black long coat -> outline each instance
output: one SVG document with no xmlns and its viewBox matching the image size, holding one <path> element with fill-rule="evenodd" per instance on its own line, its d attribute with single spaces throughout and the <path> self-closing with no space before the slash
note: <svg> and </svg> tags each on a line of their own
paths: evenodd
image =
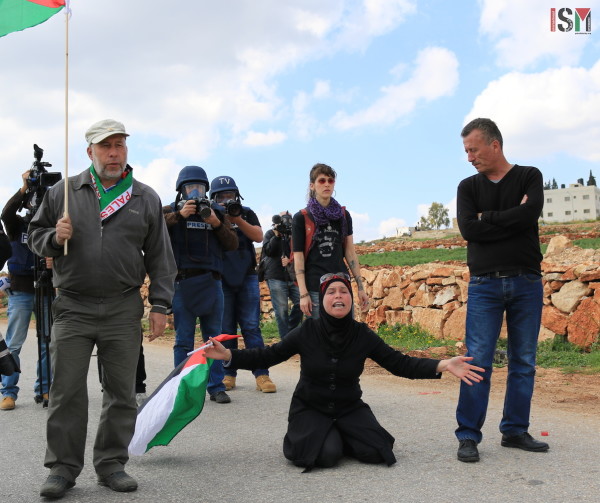
<svg viewBox="0 0 600 503">
<path fill-rule="evenodd" d="M 396 461 L 392 451 L 394 439 L 377 421 L 368 405 L 361 400 L 362 392 L 359 382 L 366 358 L 370 358 L 395 375 L 412 379 L 439 378 L 440 374 L 436 373 L 438 360 L 407 356 L 385 344 L 379 337 L 363 323 L 353 322 L 359 325 L 352 333 L 352 339 L 337 355 L 331 352 L 319 333 L 314 319 L 308 319 L 299 327 L 293 330 L 280 342 L 268 347 L 232 351 L 231 367 L 244 369 L 267 368 L 282 362 L 297 354 L 301 356 L 300 378 L 292 397 L 288 420 L 288 429 L 284 442 L 284 455 L 298 466 L 313 467 L 330 427 L 335 424 L 350 452 L 358 453 L 365 445 L 376 449 L 389 466 Z"/>
</svg>

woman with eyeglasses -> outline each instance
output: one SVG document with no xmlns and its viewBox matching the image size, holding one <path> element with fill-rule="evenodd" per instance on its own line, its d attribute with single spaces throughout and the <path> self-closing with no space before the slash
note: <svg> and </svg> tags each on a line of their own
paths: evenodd
<svg viewBox="0 0 600 503">
<path fill-rule="evenodd" d="M 325 164 L 315 164 L 310 172 L 308 202 L 306 208 L 293 215 L 292 238 L 294 267 L 300 294 L 300 309 L 308 317 L 319 318 L 319 278 L 324 274 L 337 271 L 347 272 L 349 268 L 357 284 L 360 308 L 366 310 L 369 302 L 360 275 L 360 267 L 353 240 L 352 220 L 349 212 L 333 198 L 336 179 L 336 170 Z"/>
<path fill-rule="evenodd" d="M 288 427 L 283 446 L 284 456 L 296 465 L 310 470 L 314 467 L 332 467 L 345 455 L 366 463 L 385 463 L 389 466 L 396 462 L 393 451 L 394 437 L 381 426 L 368 405 L 362 401 L 359 381 L 366 359 L 370 358 L 394 375 L 414 379 L 435 379 L 441 377 L 441 372 L 448 371 L 469 385 L 480 382 L 483 378 L 476 373 L 484 370 L 467 363 L 473 358 L 461 356 L 442 360 L 411 357 L 391 348 L 365 324 L 354 320 L 351 312 L 353 299 L 349 276 L 343 272 L 323 275 L 319 292 L 319 304 L 321 315 L 320 319 L 309 318 L 299 327 L 293 330 L 280 342 L 268 347 L 243 350 L 229 350 L 211 337 L 212 346 L 204 351 L 208 358 L 225 361 L 224 365 L 242 369 L 267 368 L 300 354 L 300 378 L 292 397 L 288 418 Z"/>
</svg>

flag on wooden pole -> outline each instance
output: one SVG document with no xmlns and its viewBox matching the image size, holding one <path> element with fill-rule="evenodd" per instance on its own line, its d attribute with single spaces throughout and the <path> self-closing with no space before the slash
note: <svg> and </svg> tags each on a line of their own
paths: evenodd
<svg viewBox="0 0 600 503">
<path fill-rule="evenodd" d="M 65 0 L 0 0 L 0 37 L 4 36 L 10 33 L 18 31 L 41 24 L 60 11 L 65 5 Z"/>
</svg>

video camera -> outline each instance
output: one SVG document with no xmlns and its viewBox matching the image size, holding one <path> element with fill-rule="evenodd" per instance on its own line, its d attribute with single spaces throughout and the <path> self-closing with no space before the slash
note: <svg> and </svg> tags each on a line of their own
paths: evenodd
<svg viewBox="0 0 600 503">
<path fill-rule="evenodd" d="M 287 212 L 283 215 L 274 215 L 272 218 L 273 228 L 278 231 L 282 235 L 287 237 L 291 236 L 292 226 L 292 216 Z"/>
<path fill-rule="evenodd" d="M 34 160 L 27 181 L 27 189 L 24 196 L 21 208 L 27 208 L 29 212 L 28 216 L 31 218 L 41 203 L 47 190 L 61 180 L 62 176 L 60 172 L 48 172 L 46 168 L 52 166 L 52 164 L 41 160 L 44 152 L 37 144 L 34 144 Z"/>
<path fill-rule="evenodd" d="M 193 198 L 185 200 L 180 200 L 177 205 L 177 209 L 181 210 L 185 204 L 189 201 L 193 201 L 196 207 L 197 213 L 204 219 L 210 217 L 211 213 L 211 203 L 208 199 L 204 198 Z"/>
</svg>

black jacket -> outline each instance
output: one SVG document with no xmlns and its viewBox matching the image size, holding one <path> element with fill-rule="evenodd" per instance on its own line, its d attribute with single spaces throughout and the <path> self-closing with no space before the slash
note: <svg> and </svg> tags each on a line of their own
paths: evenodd
<svg viewBox="0 0 600 503">
<path fill-rule="evenodd" d="M 323 342 L 314 319 L 308 319 L 299 327 L 291 331 L 282 341 L 271 346 L 246 350 L 232 350 L 231 367 L 246 369 L 267 368 L 282 362 L 299 353 L 301 360 L 300 378 L 293 395 L 290 407 L 288 431 L 284 441 L 284 455 L 299 466 L 312 467 L 326 436 L 334 421 L 347 443 L 358 435 L 361 441 L 377 448 L 388 466 L 396 461 L 392 451 L 394 439 L 377 421 L 367 405 L 361 400 L 362 392 L 359 382 L 366 358 L 370 358 L 395 375 L 412 379 L 439 378 L 440 374 L 436 373 L 438 360 L 411 357 L 393 349 L 363 323 L 352 333 L 354 337 L 339 354 L 332 355 Z"/>
<path fill-rule="evenodd" d="M 274 279 L 289 282 L 291 279 L 286 269 L 282 266 L 281 261 L 282 256 L 291 257 L 291 252 L 289 238 L 285 239 L 276 235 L 271 228 L 265 234 L 263 242 L 263 250 L 262 252 L 265 265 L 265 279 Z"/>
</svg>

